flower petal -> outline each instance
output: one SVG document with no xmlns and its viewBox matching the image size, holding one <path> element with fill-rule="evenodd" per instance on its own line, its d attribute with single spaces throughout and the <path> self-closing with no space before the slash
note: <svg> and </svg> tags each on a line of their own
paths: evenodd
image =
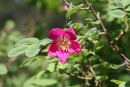
<svg viewBox="0 0 130 87">
<path fill-rule="evenodd" d="M 64 30 L 59 28 L 54 28 L 56 29 L 52 29 L 49 33 L 49 38 L 53 40 L 58 40 L 56 39 L 62 38 L 65 33 L 65 31 Z"/>
<path fill-rule="evenodd" d="M 65 64 L 65 63 L 70 53 L 67 52 L 57 51 L 56 54 L 61 62 L 63 63 L 61 64 Z"/>
<path fill-rule="evenodd" d="M 77 36 L 73 28 L 69 28 L 65 31 L 66 32 L 64 33 L 69 35 L 69 39 L 72 40 L 76 40 Z"/>
<path fill-rule="evenodd" d="M 82 52 L 81 45 L 79 42 L 72 40 L 71 39 L 71 44 L 69 50 L 69 52 L 75 53 Z"/>
<path fill-rule="evenodd" d="M 58 49 L 56 42 L 57 44 L 57 41 L 54 42 L 49 45 L 48 54 L 48 56 L 56 56 L 56 51 L 57 53 Z"/>
</svg>

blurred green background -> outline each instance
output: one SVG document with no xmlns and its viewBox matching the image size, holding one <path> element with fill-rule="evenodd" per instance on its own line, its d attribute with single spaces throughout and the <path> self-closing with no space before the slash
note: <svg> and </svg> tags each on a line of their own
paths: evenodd
<svg viewBox="0 0 130 87">
<path fill-rule="evenodd" d="M 41 69 L 40 67 L 38 68 L 33 66 L 21 68 L 19 67 L 22 62 L 28 57 L 22 56 L 10 58 L 7 57 L 7 53 L 13 48 L 15 43 L 21 39 L 23 38 L 30 37 L 36 37 L 40 39 L 42 39 L 46 37 L 48 37 L 48 33 L 50 29 L 57 27 L 63 27 L 65 23 L 64 10 L 63 6 L 61 4 L 60 0 L 55 0 L 52 4 L 52 0 L 0 0 L 0 68 L 0 87 L 23 87 L 23 83 L 29 78 L 34 75 Z M 5 66 L 7 66 L 7 72 L 6 74 Z"/>
</svg>

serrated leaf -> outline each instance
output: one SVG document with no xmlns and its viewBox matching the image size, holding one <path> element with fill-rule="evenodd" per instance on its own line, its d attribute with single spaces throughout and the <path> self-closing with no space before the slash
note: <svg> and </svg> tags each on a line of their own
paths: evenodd
<svg viewBox="0 0 130 87">
<path fill-rule="evenodd" d="M 39 43 L 39 40 L 36 38 L 27 38 L 23 39 L 16 43 L 15 46 L 27 45 L 31 45 L 37 43 Z"/>
<path fill-rule="evenodd" d="M 84 4 L 81 4 L 69 10 L 68 11 L 66 14 L 66 18 L 68 18 L 73 14 L 77 12 L 78 10 L 84 6 Z"/>
<path fill-rule="evenodd" d="M 48 38 L 44 38 L 46 39 L 42 39 L 40 42 L 41 46 L 42 44 L 43 46 L 48 44 L 52 42 L 53 41 Z"/>
<path fill-rule="evenodd" d="M 25 52 L 26 56 L 30 57 L 34 57 L 35 56 L 39 53 L 40 49 L 39 46 L 40 48 L 40 44 L 33 44 L 29 46 Z"/>
<path fill-rule="evenodd" d="M 3 75 L 7 73 L 7 69 L 5 65 L 4 64 L 0 64 L 0 75 Z"/>
<path fill-rule="evenodd" d="M 111 9 L 123 8 L 123 5 L 121 1 L 117 0 L 115 1 L 111 1 L 108 6 L 109 6 L 110 10 Z"/>
<path fill-rule="evenodd" d="M 25 52 L 25 50 L 29 47 L 26 45 L 22 45 L 13 49 L 8 53 L 8 57 L 18 56 L 19 55 Z"/>
<path fill-rule="evenodd" d="M 97 30 L 96 28 L 93 28 L 89 30 L 85 35 L 86 36 L 88 36 L 95 33 Z"/>
<path fill-rule="evenodd" d="M 112 10 L 111 13 L 112 16 L 118 18 L 123 18 L 126 14 L 124 11 L 120 10 Z"/>
<path fill-rule="evenodd" d="M 112 82 L 117 84 L 118 85 L 124 82 L 125 81 L 121 81 L 113 79 L 114 80 L 109 80 Z"/>
</svg>

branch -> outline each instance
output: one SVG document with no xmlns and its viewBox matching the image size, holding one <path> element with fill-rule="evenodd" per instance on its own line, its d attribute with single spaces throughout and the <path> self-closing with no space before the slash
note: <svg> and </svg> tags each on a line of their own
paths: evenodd
<svg viewBox="0 0 130 87">
<path fill-rule="evenodd" d="M 93 78 L 87 78 L 76 75 L 72 73 L 65 72 L 65 74 L 66 74 L 70 76 L 71 76 L 84 80 L 91 80 Z"/>
<path fill-rule="evenodd" d="M 100 17 L 99 13 L 96 13 L 96 12 L 92 7 L 90 3 L 86 0 L 83 0 L 86 5 L 91 7 L 89 9 L 95 17 L 96 19 L 100 21 L 100 26 L 102 29 L 102 30 L 105 34 L 107 38 L 108 42 L 110 42 L 110 43 L 114 48 L 116 52 L 125 63 L 128 67 L 128 64 L 129 66 L 130 60 L 123 54 L 122 53 L 118 46 L 112 39 L 106 29 Z M 121 36 L 120 35 L 120 37 L 121 37 Z"/>
<path fill-rule="evenodd" d="M 127 17 L 125 20 L 125 29 L 119 33 L 119 34 L 115 39 L 115 41 L 118 41 L 125 33 L 126 32 L 127 32 L 130 27 L 129 23 L 128 22 Z"/>
<path fill-rule="evenodd" d="M 96 78 L 96 76 L 95 72 L 92 67 L 89 61 L 88 62 L 89 66 L 88 67 L 93 76 L 95 81 L 94 80 L 95 84 L 95 87 L 98 87 L 99 86 L 99 82 Z"/>
<path fill-rule="evenodd" d="M 15 61 L 16 61 L 17 57 L 16 56 L 11 58 L 7 61 L 6 66 L 8 69 L 10 65 Z"/>
<path fill-rule="evenodd" d="M 115 39 L 117 41 L 125 34 L 122 30 L 120 33 Z"/>
<path fill-rule="evenodd" d="M 83 55 L 82 62 L 82 77 L 86 78 L 84 77 L 86 77 L 85 68 L 84 59 L 85 57 Z M 87 80 L 82 80 L 82 87 L 86 87 Z"/>
</svg>

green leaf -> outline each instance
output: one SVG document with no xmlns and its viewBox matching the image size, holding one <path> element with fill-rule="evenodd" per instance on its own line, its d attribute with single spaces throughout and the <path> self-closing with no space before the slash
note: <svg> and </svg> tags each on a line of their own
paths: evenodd
<svg viewBox="0 0 130 87">
<path fill-rule="evenodd" d="M 130 81 L 126 82 L 124 82 L 119 85 L 119 87 L 130 87 Z"/>
<path fill-rule="evenodd" d="M 39 40 L 36 38 L 27 38 L 23 39 L 16 43 L 15 46 L 27 45 L 36 44 L 34 43 L 39 43 Z"/>
<path fill-rule="evenodd" d="M 67 63 L 64 64 L 64 65 L 60 62 L 58 62 L 57 69 L 63 69 L 67 68 L 69 64 Z"/>
<path fill-rule="evenodd" d="M 35 56 L 37 57 L 30 58 L 24 61 L 20 66 L 21 67 L 28 66 L 32 64 L 38 60 L 42 61 L 46 59 L 44 58 L 47 56 Z"/>
<path fill-rule="evenodd" d="M 130 6 L 129 6 L 124 10 L 126 11 L 130 11 Z"/>
<path fill-rule="evenodd" d="M 48 70 L 51 72 L 54 72 L 55 70 L 55 66 L 56 64 L 55 63 L 51 63 L 51 65 L 50 63 L 47 69 Z"/>
<path fill-rule="evenodd" d="M 39 53 L 40 49 L 39 46 L 40 48 L 40 44 L 33 44 L 29 46 L 25 52 L 26 56 L 30 57 L 34 57 L 35 56 Z"/>
<path fill-rule="evenodd" d="M 78 10 L 84 6 L 84 4 L 81 4 L 69 10 L 68 11 L 66 14 L 66 18 L 68 18 L 73 14 L 77 12 Z"/>
<path fill-rule="evenodd" d="M 4 64 L 0 64 L 0 75 L 3 75 L 7 73 L 7 69 L 5 65 Z"/>
<path fill-rule="evenodd" d="M 30 59 L 25 61 L 19 66 L 22 67 L 27 66 L 35 62 L 37 60 L 35 59 Z"/>
<path fill-rule="evenodd" d="M 24 86 L 22 87 L 33 87 L 33 86 L 35 87 L 39 86 L 37 87 L 41 86 L 43 87 L 44 86 L 50 86 L 56 84 L 58 82 L 54 79 L 40 79 L 32 77 L 33 78 L 28 79 L 30 80 L 25 81 Z M 35 85 L 36 86 L 34 86 L 34 85 Z"/>
<path fill-rule="evenodd" d="M 112 10 L 111 13 L 112 16 L 118 18 L 123 18 L 126 14 L 124 11 L 120 10 Z"/>
<path fill-rule="evenodd" d="M 8 57 L 18 56 L 19 55 L 25 52 L 25 50 L 29 47 L 26 45 L 22 45 L 13 49 L 8 53 Z"/>
<path fill-rule="evenodd" d="M 33 81 L 33 84 L 40 86 L 49 86 L 53 85 L 57 83 L 57 81 L 53 79 L 37 79 Z"/>
<path fill-rule="evenodd" d="M 118 85 L 124 82 L 125 81 L 121 81 L 113 79 L 114 80 L 109 80 L 112 82 L 117 84 Z"/>
<path fill-rule="evenodd" d="M 108 5 L 110 9 L 124 8 L 123 7 L 123 5 L 121 1 L 117 0 L 115 1 L 111 1 Z"/>
<path fill-rule="evenodd" d="M 129 5 L 130 5 L 130 0 L 122 0 L 123 6 L 126 7 Z"/>
<path fill-rule="evenodd" d="M 97 30 L 96 28 L 93 28 L 89 30 L 85 35 L 86 36 L 88 36 L 95 33 Z"/>
<path fill-rule="evenodd" d="M 71 24 L 70 27 L 75 28 L 73 29 L 77 30 L 83 27 L 84 26 L 80 23 L 73 23 L 75 24 Z"/>
<path fill-rule="evenodd" d="M 40 42 L 41 46 L 42 44 L 43 46 L 48 44 L 52 42 L 53 41 L 48 38 L 44 38 L 46 39 L 42 39 Z"/>
<path fill-rule="evenodd" d="M 100 21 L 98 20 L 93 22 L 88 22 L 94 25 L 96 25 L 100 24 Z"/>
</svg>

